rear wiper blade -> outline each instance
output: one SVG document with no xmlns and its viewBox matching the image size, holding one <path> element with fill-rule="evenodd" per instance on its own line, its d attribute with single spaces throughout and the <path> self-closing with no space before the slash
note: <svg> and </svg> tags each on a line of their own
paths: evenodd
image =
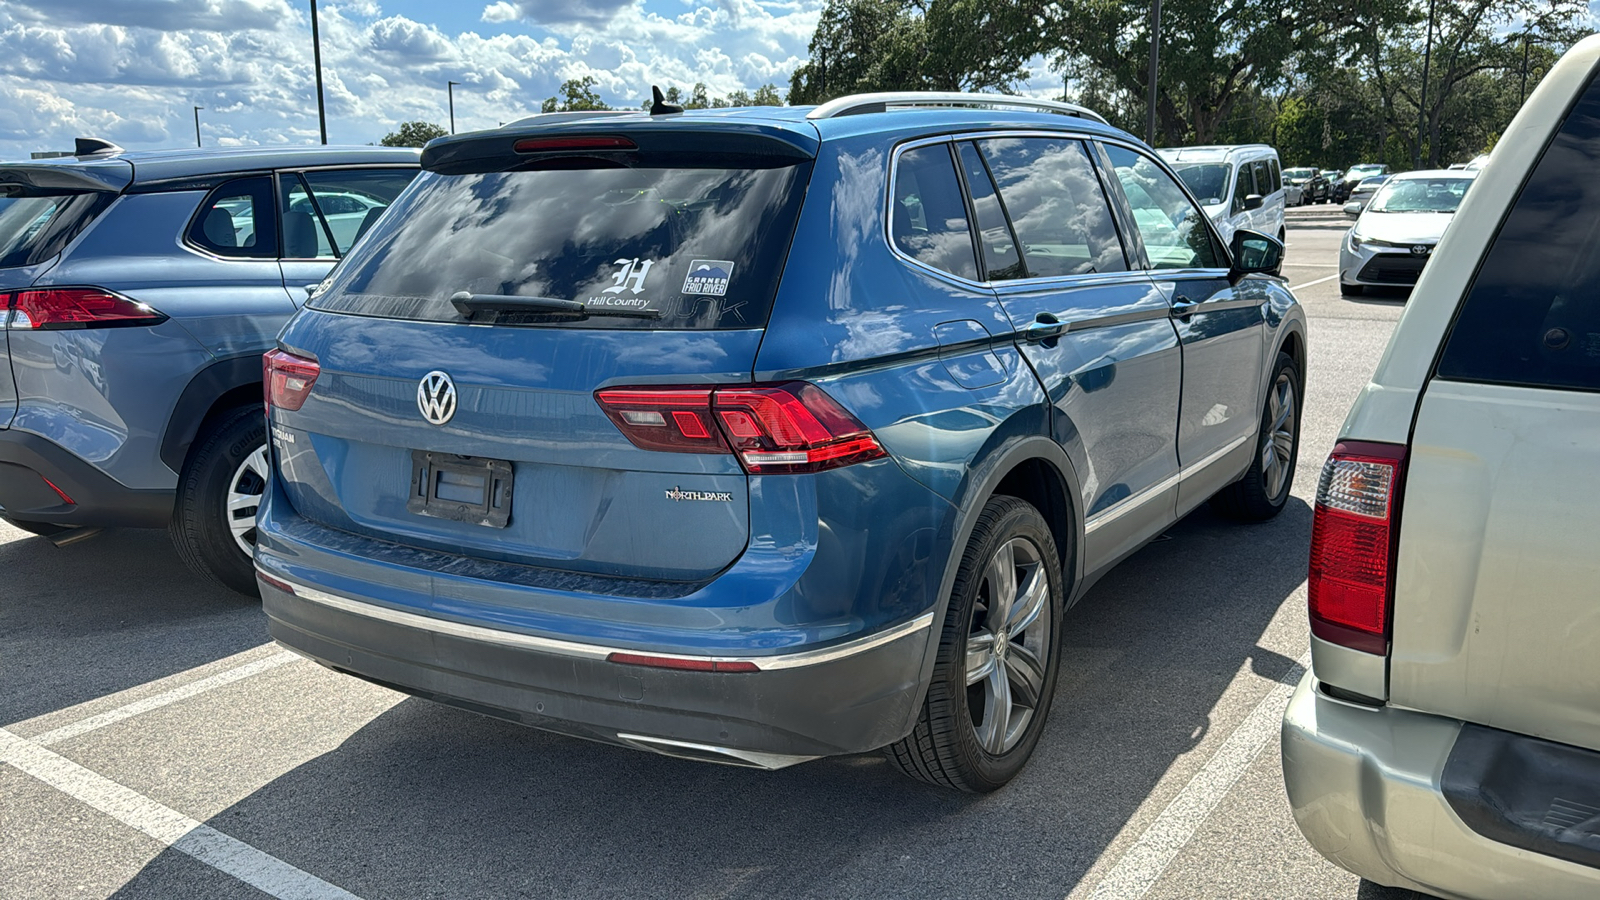
<svg viewBox="0 0 1600 900">
<path fill-rule="evenodd" d="M 654 319 L 662 317 L 661 310 L 632 308 L 592 307 L 582 302 L 549 297 L 514 295 L 479 294 L 463 291 L 451 295 L 450 302 L 463 317 L 470 318 L 481 312 L 494 312 L 559 315 L 586 318 L 598 316 Z"/>
</svg>

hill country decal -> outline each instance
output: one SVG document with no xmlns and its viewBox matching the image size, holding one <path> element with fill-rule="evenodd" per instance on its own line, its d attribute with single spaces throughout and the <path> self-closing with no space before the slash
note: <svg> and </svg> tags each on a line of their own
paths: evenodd
<svg viewBox="0 0 1600 900">
<path fill-rule="evenodd" d="M 690 295 L 725 296 L 734 266 L 734 261 L 718 260 L 691 260 L 688 272 L 681 293 Z"/>
</svg>

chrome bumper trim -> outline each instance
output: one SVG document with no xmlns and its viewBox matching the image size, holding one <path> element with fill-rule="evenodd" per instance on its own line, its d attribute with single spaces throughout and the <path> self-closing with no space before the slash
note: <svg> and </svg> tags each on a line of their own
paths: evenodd
<svg viewBox="0 0 1600 900">
<path fill-rule="evenodd" d="M 400 610 L 331 593 L 296 582 L 257 566 L 258 573 L 269 579 L 291 586 L 298 598 L 346 613 L 446 635 L 556 655 L 604 661 L 613 652 L 643 654 L 661 658 L 708 662 L 749 662 L 762 672 L 815 665 L 850 657 L 926 630 L 931 626 L 934 614 L 929 612 L 888 629 L 828 647 L 792 653 L 763 656 L 721 656 L 674 654 L 638 648 L 600 645 L 550 638 L 462 623 Z"/>
</svg>

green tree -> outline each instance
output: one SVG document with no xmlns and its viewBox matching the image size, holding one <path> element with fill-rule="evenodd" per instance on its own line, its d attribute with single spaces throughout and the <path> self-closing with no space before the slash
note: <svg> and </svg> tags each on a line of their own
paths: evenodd
<svg viewBox="0 0 1600 900">
<path fill-rule="evenodd" d="M 383 137 L 380 142 L 381 146 L 396 147 L 421 147 L 433 139 L 448 134 L 444 128 L 435 124 L 419 120 L 402 123 L 397 129 Z"/>
<path fill-rule="evenodd" d="M 568 79 L 561 84 L 558 95 L 545 99 L 541 105 L 541 113 L 575 111 L 604 110 L 610 109 L 593 89 L 597 82 L 593 76 L 585 76 L 580 79 Z"/>
</svg>

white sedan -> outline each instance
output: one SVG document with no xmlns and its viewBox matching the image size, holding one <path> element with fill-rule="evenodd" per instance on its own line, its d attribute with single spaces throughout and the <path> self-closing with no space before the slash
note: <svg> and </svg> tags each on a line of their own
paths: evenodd
<svg viewBox="0 0 1600 900">
<path fill-rule="evenodd" d="M 1361 294 L 1368 286 L 1389 287 L 1414 285 L 1478 172 L 1463 170 L 1425 170 L 1395 175 L 1379 190 L 1351 228 L 1341 246 L 1339 272 L 1341 293 L 1348 296 Z"/>
</svg>

